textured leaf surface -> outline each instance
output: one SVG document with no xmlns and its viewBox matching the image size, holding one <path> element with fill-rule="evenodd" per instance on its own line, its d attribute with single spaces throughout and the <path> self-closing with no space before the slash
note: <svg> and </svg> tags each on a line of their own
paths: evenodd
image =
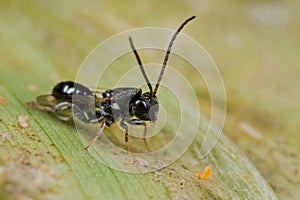
<svg viewBox="0 0 300 200">
<path fill-rule="evenodd" d="M 115 2 L 92 3 L 87 4 L 76 2 L 65 4 L 57 1 L 32 3 L 15 1 L 2 1 L 0 8 L 0 97 L 0 143 L 0 199 L 22 199 L 26 198 L 41 199 L 65 199 L 69 198 L 82 199 L 276 199 L 275 195 L 261 174 L 265 177 L 280 198 L 299 199 L 299 139 L 298 131 L 299 114 L 295 113 L 297 100 L 299 96 L 298 86 L 299 63 L 296 59 L 299 51 L 297 44 L 298 22 L 294 4 L 270 2 L 265 4 L 233 2 L 227 5 L 209 3 L 201 5 L 197 1 L 177 2 L 173 10 L 164 9 L 171 3 L 159 2 L 125 5 Z M 145 174 L 129 174 L 113 170 L 101 164 L 85 151 L 73 125 L 64 123 L 44 113 L 27 107 L 25 103 L 38 95 L 49 91 L 58 80 L 74 79 L 77 69 L 89 51 L 97 44 L 111 35 L 130 28 L 144 26 L 159 26 L 173 28 L 186 17 L 195 14 L 202 23 L 186 32 L 208 46 L 223 75 L 228 94 L 228 116 L 225 128 L 226 133 L 238 144 L 238 148 L 223 135 L 210 155 L 205 159 L 198 159 L 198 151 L 204 136 L 200 133 L 193 144 L 183 156 L 173 164 L 162 170 Z M 205 93 L 205 89 L 199 86 L 199 101 L 203 102 L 201 109 L 209 112 L 209 95 Z M 206 180 L 196 179 L 195 173 L 202 172 L 207 165 L 213 169 L 213 176 Z M 24 114 L 29 117 L 30 128 L 18 127 L 17 116 Z M 279 23 L 291 28 L 283 30 L 281 26 L 274 22 L 273 18 L 284 20 Z M 202 120 L 201 129 L 205 129 L 206 123 Z M 252 163 L 245 157 L 243 151 L 249 157 Z M 224 13 L 225 7 L 232 11 Z M 274 13 L 271 8 L 279 10 Z M 121 143 L 124 136 L 120 136 Z"/>
</svg>

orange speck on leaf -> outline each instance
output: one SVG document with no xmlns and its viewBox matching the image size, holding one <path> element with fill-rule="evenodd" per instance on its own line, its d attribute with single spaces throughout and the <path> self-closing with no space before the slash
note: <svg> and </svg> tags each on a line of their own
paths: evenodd
<svg viewBox="0 0 300 200">
<path fill-rule="evenodd" d="M 5 97 L 1 96 L 0 97 L 0 104 L 8 104 L 9 102 Z"/>
<path fill-rule="evenodd" d="M 199 179 L 205 180 L 209 178 L 213 173 L 213 172 L 212 168 L 208 167 L 206 167 L 204 171 L 205 172 L 196 173 L 195 176 Z"/>
</svg>

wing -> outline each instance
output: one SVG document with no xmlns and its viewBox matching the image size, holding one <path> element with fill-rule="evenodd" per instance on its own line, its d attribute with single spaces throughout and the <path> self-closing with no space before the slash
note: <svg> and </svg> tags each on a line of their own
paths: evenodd
<svg viewBox="0 0 300 200">
<path fill-rule="evenodd" d="M 45 94 L 47 95 L 41 95 L 36 98 L 37 103 L 33 102 L 31 102 L 30 106 L 32 106 L 40 110 L 53 113 L 53 115 L 61 120 L 66 121 L 70 121 L 68 120 L 72 119 L 72 114 L 69 107 L 65 107 L 61 106 L 62 104 L 70 102 L 70 100 L 64 99 L 58 99 L 54 97 L 54 96 L 50 94 Z"/>
<path fill-rule="evenodd" d="M 63 99 L 58 99 L 54 97 L 54 96 L 50 94 L 45 94 L 47 95 L 41 95 L 36 98 L 38 104 L 42 105 L 43 106 L 53 107 L 62 102 L 67 101 Z"/>
<path fill-rule="evenodd" d="M 72 95 L 72 98 L 71 103 L 77 106 L 79 109 L 88 111 L 91 110 L 95 110 L 96 105 L 96 101 L 97 97 L 92 96 L 76 95 Z"/>
<path fill-rule="evenodd" d="M 103 102 L 110 100 L 109 98 L 100 98 L 95 96 L 81 95 L 74 95 L 73 94 L 72 99 L 62 99 L 56 98 L 52 95 L 50 94 L 46 94 L 48 95 L 41 95 L 37 97 L 37 102 L 28 102 L 27 104 L 32 107 L 34 107 L 40 110 L 53 113 L 56 117 L 62 120 L 66 121 L 70 120 L 73 116 L 72 111 L 75 115 L 78 114 L 82 114 L 89 115 L 89 120 L 92 118 L 96 118 L 95 113 L 96 110 L 102 109 L 101 104 Z"/>
</svg>

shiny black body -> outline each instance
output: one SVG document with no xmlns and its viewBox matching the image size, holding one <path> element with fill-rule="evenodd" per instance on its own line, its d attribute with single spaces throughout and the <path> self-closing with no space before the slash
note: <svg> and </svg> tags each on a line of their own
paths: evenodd
<svg viewBox="0 0 300 200">
<path fill-rule="evenodd" d="M 88 123 L 98 123 L 105 120 L 106 126 L 110 126 L 113 122 L 120 120 L 122 123 L 127 122 L 131 124 L 140 124 L 139 120 L 148 121 L 156 121 L 158 110 L 158 103 L 156 97 L 151 97 L 147 92 L 143 94 L 141 89 L 137 88 L 116 88 L 112 90 L 107 90 L 101 93 L 101 97 L 97 97 L 97 92 L 93 92 L 88 88 L 81 84 L 70 81 L 58 83 L 53 89 L 51 95 L 42 95 L 37 98 L 38 103 L 43 106 L 47 106 L 60 118 L 64 120 L 68 120 L 71 118 L 63 118 L 60 114 L 64 111 L 71 110 L 76 117 L 83 122 Z M 52 105 L 50 100 L 54 101 L 55 106 Z M 53 96 L 54 97 L 49 100 L 49 96 Z"/>
<path fill-rule="evenodd" d="M 128 124 L 133 125 L 140 125 L 144 126 L 144 132 L 143 136 L 147 149 L 150 150 L 146 142 L 146 121 L 156 122 L 159 109 L 158 101 L 156 95 L 165 70 L 172 46 L 176 38 L 179 33 L 187 23 L 195 18 L 193 15 L 182 23 L 174 34 L 169 43 L 159 76 L 154 89 L 153 89 L 145 71 L 141 60 L 133 44 L 131 37 L 129 37 L 130 45 L 136 58 L 143 76 L 149 88 L 149 92 L 142 93 L 142 89 L 129 87 L 117 88 L 111 90 L 107 90 L 101 93 L 98 91 L 93 91 L 84 85 L 70 81 L 62 82 L 58 83 L 52 90 L 51 94 L 38 96 L 37 98 L 37 102 L 28 102 L 29 105 L 48 112 L 52 112 L 58 118 L 65 121 L 69 120 L 73 117 L 72 112 L 76 117 L 76 118 L 85 123 L 99 123 L 100 127 L 92 141 L 85 149 L 87 149 L 93 144 L 103 131 L 105 125 L 109 127 L 113 122 L 120 121 L 121 126 L 125 131 L 125 140 L 127 148 L 129 151 L 128 140 Z"/>
<path fill-rule="evenodd" d="M 76 118 L 85 123 L 101 123 L 101 128 L 93 140 L 85 149 L 89 148 L 101 134 L 105 124 L 108 128 L 113 122 L 120 121 L 121 126 L 125 131 L 125 141 L 129 151 L 128 140 L 128 124 L 133 125 L 143 125 L 144 129 L 143 140 L 144 138 L 147 149 L 149 148 L 146 142 L 146 125 L 145 121 L 156 121 L 158 112 L 158 102 L 156 96 L 150 96 L 150 92 L 142 93 L 142 89 L 125 87 L 123 88 L 116 88 L 111 90 L 107 90 L 101 93 L 97 91 L 94 92 L 81 84 L 70 81 L 57 83 L 50 94 L 38 96 L 37 99 L 37 103 L 33 102 L 28 102 L 28 105 L 35 107 L 39 109 L 53 113 L 58 118 L 65 121 L 72 119 L 72 113 Z"/>
</svg>

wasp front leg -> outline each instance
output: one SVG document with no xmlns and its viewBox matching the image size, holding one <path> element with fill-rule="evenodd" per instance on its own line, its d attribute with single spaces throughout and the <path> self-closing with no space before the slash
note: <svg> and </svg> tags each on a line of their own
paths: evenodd
<svg viewBox="0 0 300 200">
<path fill-rule="evenodd" d="M 147 125 L 145 121 L 136 119 L 132 119 L 125 121 L 129 124 L 134 125 L 140 125 L 144 126 L 143 138 L 144 142 L 145 145 L 147 150 L 150 152 L 151 150 L 148 144 L 146 139 L 147 137 Z"/>
</svg>

